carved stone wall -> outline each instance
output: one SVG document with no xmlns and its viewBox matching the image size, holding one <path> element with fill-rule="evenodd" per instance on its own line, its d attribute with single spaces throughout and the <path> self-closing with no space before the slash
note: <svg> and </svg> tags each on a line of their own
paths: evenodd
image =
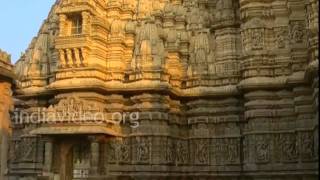
<svg viewBox="0 0 320 180">
<path fill-rule="evenodd" d="M 49 178 L 65 179 L 67 165 L 60 160 L 70 160 L 62 155 L 80 138 L 89 143 L 91 168 L 88 176 L 93 178 L 136 179 L 227 179 L 263 180 L 268 179 L 312 180 L 317 178 L 318 140 L 318 0 L 312 0 L 144 0 L 60 0 L 55 3 L 47 19 L 25 53 L 16 64 L 15 69 L 17 76 L 17 96 L 21 101 L 15 107 L 28 115 L 39 112 L 44 116 L 25 116 L 15 121 L 12 141 L 9 147 L 13 148 L 9 172 L 12 177 Z M 98 118 L 91 116 L 83 119 L 81 114 L 99 114 Z M 78 28 L 78 33 L 73 32 L 72 28 Z"/>
<path fill-rule="evenodd" d="M 0 179 L 6 180 L 5 179 L 8 172 L 8 167 L 7 163 L 8 159 L 8 152 L 9 148 L 8 144 L 9 144 L 12 133 L 12 129 L 10 119 L 10 115 L 9 113 L 13 111 L 12 87 L 13 81 L 13 68 L 11 64 L 11 58 L 9 54 L 5 52 L 0 49 Z"/>
</svg>

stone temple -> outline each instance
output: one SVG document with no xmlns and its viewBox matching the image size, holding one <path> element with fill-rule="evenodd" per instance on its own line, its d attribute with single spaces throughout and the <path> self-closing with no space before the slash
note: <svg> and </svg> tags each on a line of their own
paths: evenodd
<svg viewBox="0 0 320 180">
<path fill-rule="evenodd" d="M 318 66 L 318 0 L 57 0 L 47 18 L 25 52 L 13 67 L 10 63 L 10 57 L 6 52 L 0 51 L 0 125 L 1 149 L 0 180 L 6 180 L 201 180 L 314 180 L 318 178 L 318 131 L 318 87 L 319 83 Z"/>
</svg>

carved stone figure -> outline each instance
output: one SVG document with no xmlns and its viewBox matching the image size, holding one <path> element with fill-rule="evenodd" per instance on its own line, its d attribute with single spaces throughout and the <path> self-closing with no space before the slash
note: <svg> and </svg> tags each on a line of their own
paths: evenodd
<svg viewBox="0 0 320 180">
<path fill-rule="evenodd" d="M 230 139 L 227 143 L 227 161 L 231 163 L 237 163 L 239 159 L 239 145 L 237 140 L 235 139 Z"/>
<path fill-rule="evenodd" d="M 177 141 L 177 145 L 176 150 L 177 161 L 179 164 L 183 164 L 188 163 L 189 153 L 188 149 L 188 145 L 187 142 L 181 141 Z"/>
<path fill-rule="evenodd" d="M 149 21 L 151 22 L 148 22 L 140 27 L 136 39 L 136 44 L 134 54 L 134 59 L 132 63 L 132 67 L 138 69 L 138 70 L 149 69 L 159 69 L 161 66 L 164 60 L 165 55 L 164 52 L 164 48 L 163 41 L 160 39 L 157 26 L 156 26 L 152 20 Z"/>
<path fill-rule="evenodd" d="M 195 162 L 198 164 L 207 164 L 209 160 L 209 145 L 207 139 L 198 139 L 200 140 L 195 140 Z"/>
<path fill-rule="evenodd" d="M 191 39 L 190 46 L 190 50 L 193 52 L 190 57 L 192 64 L 194 64 L 193 68 L 194 70 L 194 74 L 206 74 L 208 70 L 208 64 L 207 66 L 208 61 L 208 57 L 210 53 L 211 49 L 211 47 L 209 41 L 208 34 L 205 32 L 198 32 L 198 34 L 194 37 Z"/>
<path fill-rule="evenodd" d="M 294 44 L 295 43 L 302 43 L 304 40 L 305 35 L 304 28 L 302 22 L 297 21 L 293 21 L 295 22 L 292 22 L 291 27 L 291 38 Z"/>
<path fill-rule="evenodd" d="M 263 38 L 264 38 L 263 31 L 262 29 L 253 29 L 251 38 L 252 42 L 253 49 L 261 49 L 263 46 L 264 41 Z"/>
<path fill-rule="evenodd" d="M 35 160 L 36 154 L 36 147 L 37 143 L 35 138 L 22 138 L 20 143 L 22 144 L 20 146 L 19 144 L 19 149 L 18 149 L 20 157 L 18 159 L 23 162 L 34 162 Z"/>
<path fill-rule="evenodd" d="M 264 163 L 269 161 L 270 153 L 269 147 L 270 149 L 270 143 L 269 143 L 267 138 L 266 135 L 256 135 L 256 142 L 255 140 L 256 148 L 256 158 L 257 162 L 264 162 Z"/>
<path fill-rule="evenodd" d="M 296 135 L 290 134 L 286 134 L 282 135 L 282 148 L 284 159 L 288 161 L 292 161 L 297 160 L 297 154 L 298 156 L 297 147 L 297 142 L 295 136 Z"/>
<path fill-rule="evenodd" d="M 117 162 L 117 152 L 118 148 L 116 142 L 117 141 L 111 141 L 108 143 L 107 150 L 107 155 L 108 161 L 109 163 L 113 163 Z"/>
<path fill-rule="evenodd" d="M 174 140 L 170 139 L 168 139 L 166 153 L 166 159 L 168 163 L 173 163 L 175 160 L 175 144 Z"/>
<path fill-rule="evenodd" d="M 314 145 L 314 140 L 312 132 L 304 132 L 303 134 L 302 132 L 300 139 L 301 137 L 301 148 L 300 152 L 301 154 L 302 160 L 308 161 L 312 160 L 315 156 Z"/>
<path fill-rule="evenodd" d="M 150 159 L 150 143 L 149 138 L 145 137 L 137 137 L 136 141 L 137 143 L 137 153 L 136 157 L 138 162 L 145 163 L 149 161 Z"/>
<path fill-rule="evenodd" d="M 287 29 L 287 27 L 281 27 L 277 29 L 276 32 L 276 39 L 277 47 L 280 48 L 285 48 L 286 46 L 287 41 L 288 37 L 288 33 L 289 33 Z"/>
<path fill-rule="evenodd" d="M 130 157 L 131 159 L 130 154 L 131 152 L 130 147 L 130 143 L 129 139 L 124 139 L 122 140 L 121 141 L 121 142 L 119 146 L 119 149 L 117 150 L 119 154 L 119 161 L 122 162 L 130 162 Z"/>
</svg>

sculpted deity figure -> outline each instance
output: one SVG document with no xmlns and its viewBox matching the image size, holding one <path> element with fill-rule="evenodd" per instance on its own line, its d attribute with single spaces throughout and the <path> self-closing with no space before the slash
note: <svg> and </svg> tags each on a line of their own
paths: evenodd
<svg viewBox="0 0 320 180">
<path fill-rule="evenodd" d="M 198 143 L 197 141 L 196 148 L 196 155 L 198 163 L 203 164 L 207 163 L 208 161 L 209 156 L 209 152 L 208 143 L 206 139 L 202 139 L 201 141 L 200 139 Z"/>
<path fill-rule="evenodd" d="M 295 44 L 296 43 L 302 43 L 304 39 L 304 30 L 303 26 L 301 22 L 296 21 L 296 22 L 293 23 L 291 31 L 291 37 Z"/>
<path fill-rule="evenodd" d="M 28 71 L 28 74 L 31 76 L 35 76 L 40 75 L 40 69 L 39 64 L 40 66 L 40 60 L 42 52 L 42 49 L 41 48 L 37 48 L 33 50 L 32 51 L 31 49 L 32 53 L 30 61 L 30 67 Z"/>
<path fill-rule="evenodd" d="M 190 50 L 192 53 L 192 58 L 191 56 L 192 62 L 194 65 L 196 67 L 192 68 L 196 71 L 195 73 L 197 74 L 202 73 L 206 73 L 208 69 L 207 70 L 208 55 L 210 54 L 211 50 L 211 48 L 208 35 L 207 36 L 207 32 L 200 31 L 196 36 L 191 39 L 190 46 Z"/>
<path fill-rule="evenodd" d="M 150 160 L 149 159 L 149 155 L 150 151 L 149 146 L 149 140 L 146 138 L 138 138 L 137 141 L 138 142 L 137 155 L 138 161 L 142 162 Z"/>
<path fill-rule="evenodd" d="M 139 28 L 137 37 L 136 38 L 136 44 L 134 54 L 135 55 L 132 66 L 136 69 L 151 68 L 160 68 L 161 65 L 164 57 L 164 45 L 162 39 L 160 39 L 158 31 L 158 27 L 156 25 L 153 21 L 150 21 L 145 24 L 144 24 Z"/>
<path fill-rule="evenodd" d="M 256 160 L 259 162 L 267 162 L 269 159 L 269 143 L 266 138 L 267 137 L 265 137 L 261 135 L 262 136 L 257 136 L 256 139 Z"/>
<path fill-rule="evenodd" d="M 297 158 L 297 154 L 296 141 L 295 137 L 288 135 L 284 137 L 283 138 L 282 146 L 283 150 L 284 156 L 286 159 L 287 160 L 295 160 Z"/>
<path fill-rule="evenodd" d="M 179 163 L 186 163 L 188 160 L 188 150 L 187 146 L 188 148 L 187 144 L 183 144 L 185 143 L 181 141 L 179 141 L 178 140 L 176 149 L 177 153 L 177 159 Z"/>
</svg>

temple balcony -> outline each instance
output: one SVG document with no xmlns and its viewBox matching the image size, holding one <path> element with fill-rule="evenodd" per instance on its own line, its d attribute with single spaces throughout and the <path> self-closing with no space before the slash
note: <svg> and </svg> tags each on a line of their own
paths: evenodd
<svg viewBox="0 0 320 180">
<path fill-rule="evenodd" d="M 56 42 L 56 49 L 58 49 L 59 55 L 59 62 L 60 68 L 64 68 L 81 66 L 85 66 L 87 65 L 87 61 L 88 54 L 90 50 L 91 40 L 89 36 L 88 35 L 80 34 L 76 34 L 78 35 L 63 36 L 57 37 Z"/>
</svg>

